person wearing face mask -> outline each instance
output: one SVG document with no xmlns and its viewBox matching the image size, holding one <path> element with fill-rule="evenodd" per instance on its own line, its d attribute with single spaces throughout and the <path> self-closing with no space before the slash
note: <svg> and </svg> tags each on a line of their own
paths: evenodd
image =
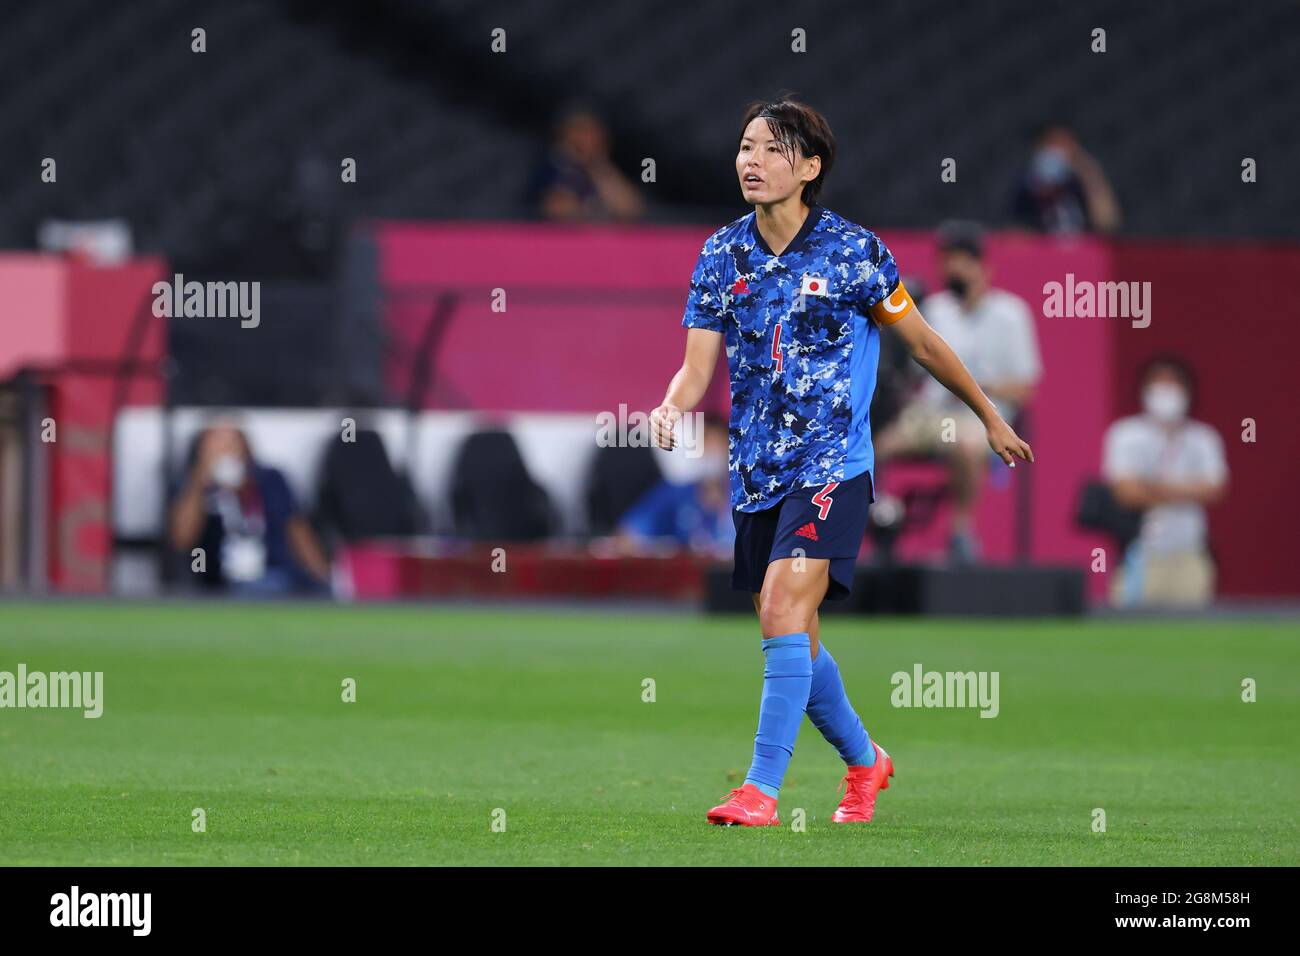
<svg viewBox="0 0 1300 956">
<path fill-rule="evenodd" d="M 325 553 L 305 519 L 300 515 L 293 495 L 281 471 L 256 464 L 243 431 L 224 422 L 205 429 L 196 439 L 192 465 L 169 513 L 169 540 L 191 568 L 191 549 L 204 549 L 204 570 L 196 573 L 200 583 L 242 596 L 318 591 L 328 586 L 330 571 Z"/>
<path fill-rule="evenodd" d="M 1007 291 L 994 288 L 984 256 L 982 232 L 975 223 L 950 222 L 940 226 L 938 240 L 944 289 L 929 296 L 921 303 L 929 322 L 960 358 L 1005 419 L 1012 422 L 1032 396 L 1042 371 L 1032 313 L 1025 301 Z M 969 564 L 978 558 L 979 547 L 974 528 L 974 516 L 990 458 L 982 425 L 972 412 L 939 383 L 928 377 L 877 441 L 877 456 L 881 463 L 902 455 L 928 455 L 942 457 L 948 465 L 954 509 L 948 551 L 954 564 Z"/>
<path fill-rule="evenodd" d="M 1206 506 L 1220 500 L 1226 491 L 1227 471 L 1222 440 L 1212 427 L 1189 417 L 1195 383 L 1189 366 L 1173 356 L 1160 356 L 1148 361 L 1140 377 L 1141 414 L 1121 419 L 1110 426 L 1104 438 L 1103 476 L 1119 504 L 1143 514 L 1138 539 L 1128 548 L 1111 596 L 1118 605 L 1202 606 L 1213 600 L 1215 571 L 1207 549 Z"/>
<path fill-rule="evenodd" d="M 1099 163 L 1085 151 L 1069 127 L 1054 123 L 1043 127 L 1036 138 L 1032 154 L 1016 185 L 1012 207 L 1012 218 L 1016 224 L 1041 232 L 1060 234 L 1087 232 L 1112 233 L 1118 228 L 1120 221 L 1119 206 L 1108 180 Z"/>
</svg>

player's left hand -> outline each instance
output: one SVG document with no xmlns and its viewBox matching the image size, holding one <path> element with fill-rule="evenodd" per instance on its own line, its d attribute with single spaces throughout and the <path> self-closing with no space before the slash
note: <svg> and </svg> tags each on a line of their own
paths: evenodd
<svg viewBox="0 0 1300 956">
<path fill-rule="evenodd" d="M 1024 442 L 1004 420 L 999 419 L 994 423 L 989 425 L 986 430 L 988 442 L 993 451 L 1010 467 L 1015 467 L 1015 457 L 1032 463 L 1034 459 L 1032 450 L 1028 443 Z"/>
</svg>

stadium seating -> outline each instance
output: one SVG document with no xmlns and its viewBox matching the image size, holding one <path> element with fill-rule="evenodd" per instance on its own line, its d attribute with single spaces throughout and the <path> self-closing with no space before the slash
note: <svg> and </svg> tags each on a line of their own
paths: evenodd
<svg viewBox="0 0 1300 956">
<path fill-rule="evenodd" d="M 655 486 L 662 478 L 654 450 L 646 446 L 630 447 L 609 447 L 597 448 L 587 478 L 587 504 L 590 531 L 594 534 L 608 534 L 613 532 L 619 520 L 643 494 Z"/>
<path fill-rule="evenodd" d="M 493 542 L 535 541 L 545 539 L 558 529 L 558 519 L 545 492 L 530 475 L 513 437 L 505 430 L 478 431 L 466 437 L 458 450 L 452 472 L 451 498 L 453 519 L 457 533 L 470 539 Z"/>
<path fill-rule="evenodd" d="M 355 442 L 350 445 L 332 438 L 327 441 L 315 511 L 316 526 L 324 532 L 347 541 L 393 536 L 412 536 L 423 530 L 423 521 L 409 479 L 394 468 L 379 433 L 369 428 L 355 432 Z"/>
<path fill-rule="evenodd" d="M 249 437 L 257 460 L 281 470 L 305 510 L 318 509 L 330 450 L 340 444 L 340 422 L 350 416 L 376 435 L 394 472 L 408 477 L 431 532 L 452 534 L 456 524 L 450 509 L 455 453 L 463 441 L 486 423 L 471 412 L 423 412 L 413 417 L 393 409 L 246 409 L 229 409 Z M 214 410 L 197 407 L 172 408 L 129 407 L 119 414 L 113 430 L 113 446 L 126 452 L 113 456 L 112 533 L 119 540 L 155 540 L 161 533 L 168 487 L 180 479 L 187 448 Z M 542 488 L 559 513 L 558 535 L 577 538 L 590 533 L 586 477 L 591 472 L 598 450 L 591 439 L 597 427 L 592 415 L 531 413 L 509 416 L 508 425 L 529 474 Z M 672 480 L 684 480 L 692 464 L 681 449 L 674 453 L 654 452 L 651 465 Z"/>
<path fill-rule="evenodd" d="M 183 265 L 319 276 L 329 264 L 339 224 L 357 217 L 510 218 L 528 214 L 521 202 L 532 164 L 545 148 L 550 118 L 572 98 L 591 99 L 610 116 L 617 160 L 630 171 L 654 156 L 659 172 L 649 198 L 658 216 L 719 222 L 734 206 L 729 162 L 736 115 L 746 101 L 785 85 L 808 94 L 835 123 L 843 147 L 830 200 L 851 217 L 886 226 L 926 225 L 953 215 L 998 220 L 1033 125 L 1052 118 L 1071 122 L 1114 180 L 1130 233 L 1293 236 L 1300 200 L 1281 173 L 1300 166 L 1300 140 L 1274 133 L 1292 127 L 1293 65 L 1300 56 L 1300 7 L 1274 2 L 1227 5 L 1209 0 L 1146 6 L 1108 0 L 1090 9 L 1022 2 L 995 5 L 827 3 L 783 17 L 769 33 L 734 27 L 755 20 L 753 3 L 728 0 L 697 8 L 689 25 L 647 2 L 595 6 L 576 0 L 500 5 L 459 0 L 293 3 L 141 0 L 125 5 L 82 1 L 76 13 L 35 3 L 9 14 L 0 37 L 0 88 L 10 92 L 0 118 L 0 154 L 9 169 L 32 163 L 33 175 L 0 181 L 0 247 L 31 246 L 40 220 L 129 214 L 137 242 Z M 1259 150 L 1260 180 L 1246 191 L 1239 180 L 1240 159 Z M 40 181 L 35 164 L 48 155 L 60 163 L 57 189 Z M 337 173 L 343 156 L 358 159 L 357 182 L 343 186 Z M 937 170 L 944 156 L 958 159 L 958 183 L 941 183 Z M 508 56 L 489 52 L 490 30 L 508 29 Z M 1090 52 L 1090 32 L 1099 25 L 1109 30 L 1106 54 Z M 808 54 L 791 54 L 789 29 L 806 29 Z M 206 29 L 208 54 L 190 52 L 190 30 Z M 1239 68 L 1219 75 L 1206 65 L 1228 60 Z M 960 70 L 944 51 L 961 49 Z"/>
</svg>

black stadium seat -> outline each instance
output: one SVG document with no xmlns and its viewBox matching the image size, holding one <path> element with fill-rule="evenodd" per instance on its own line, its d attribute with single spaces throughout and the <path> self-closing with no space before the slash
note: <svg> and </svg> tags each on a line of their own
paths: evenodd
<svg viewBox="0 0 1300 956">
<path fill-rule="evenodd" d="M 613 532 L 621 518 L 642 495 L 662 480 L 662 473 L 649 446 L 621 447 L 599 447 L 593 460 L 589 476 L 586 496 L 589 534 L 606 535 Z"/>
<path fill-rule="evenodd" d="M 355 442 L 344 442 L 334 438 L 329 441 L 323 463 L 315 516 L 318 527 L 347 541 L 386 536 L 404 536 L 419 533 L 422 523 L 416 498 L 408 479 L 394 469 L 379 434 L 372 430 L 359 430 Z"/>
<path fill-rule="evenodd" d="M 547 493 L 529 474 L 514 438 L 507 431 L 491 430 L 472 433 L 460 446 L 452 472 L 451 491 L 453 525 L 457 534 L 478 541 L 533 541 L 547 538 L 559 525 Z"/>
</svg>

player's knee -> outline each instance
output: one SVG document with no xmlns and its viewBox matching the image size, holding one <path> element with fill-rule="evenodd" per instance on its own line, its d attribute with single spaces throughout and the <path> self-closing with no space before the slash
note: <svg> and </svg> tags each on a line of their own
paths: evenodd
<svg viewBox="0 0 1300 956">
<path fill-rule="evenodd" d="M 764 638 L 769 638 L 807 631 L 808 615 L 791 594 L 776 590 L 764 595 L 759 613 L 760 627 Z"/>
</svg>

